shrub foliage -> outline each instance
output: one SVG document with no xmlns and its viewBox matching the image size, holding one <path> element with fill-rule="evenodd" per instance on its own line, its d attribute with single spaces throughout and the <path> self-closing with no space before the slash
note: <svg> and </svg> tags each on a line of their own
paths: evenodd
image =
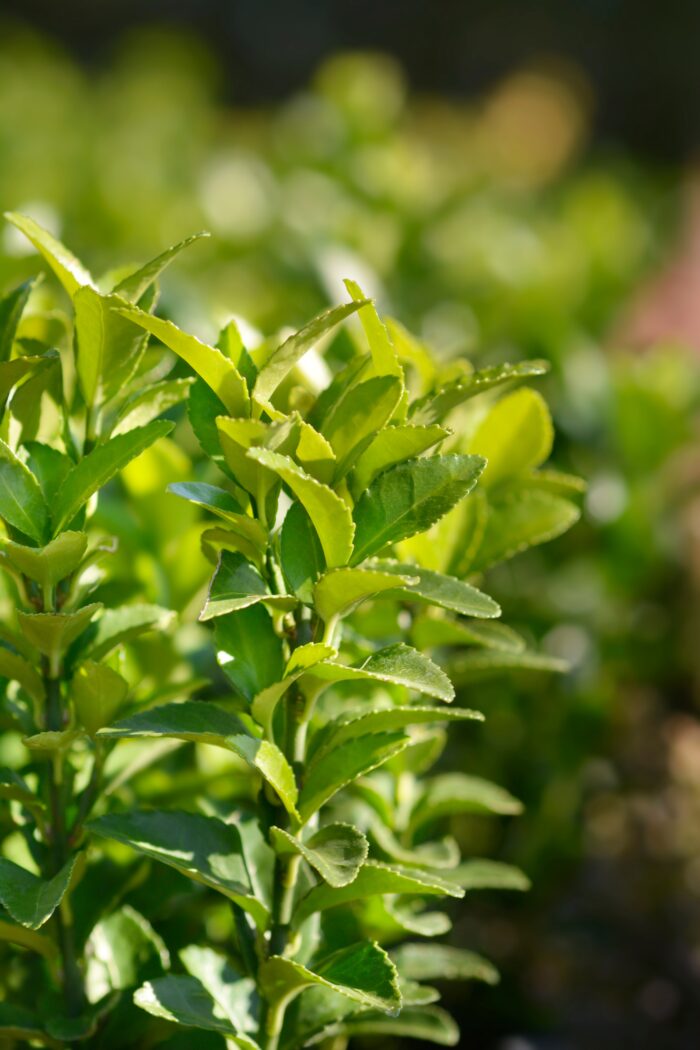
<svg viewBox="0 0 700 1050">
<path fill-rule="evenodd" d="M 347 281 L 349 302 L 327 311 L 284 340 L 246 349 L 233 321 L 212 347 L 155 315 L 158 275 L 190 240 L 145 265 L 96 282 L 78 260 L 32 220 L 8 216 L 47 260 L 72 301 L 72 320 L 31 311 L 31 281 L 0 302 L 0 385 L 4 401 L 0 455 L 0 514 L 5 524 L 1 564 L 11 579 L 15 618 L 0 625 L 4 724 L 21 734 L 20 758 L 0 772 L 0 796 L 9 804 L 12 824 L 0 863 L 0 938 L 17 946 L 17 963 L 0 1006 L 0 1029 L 7 1037 L 53 1046 L 82 1040 L 103 1047 L 170 1041 L 174 1024 L 205 1030 L 197 1038 L 249 1048 L 295 1048 L 359 1035 L 410 1036 L 449 1045 L 459 1036 L 430 981 L 498 979 L 492 964 L 469 949 L 438 941 L 450 928 L 449 915 L 432 904 L 483 886 L 525 889 L 526 877 L 506 865 L 462 854 L 446 830 L 455 814 L 517 814 L 520 803 L 502 788 L 471 773 L 439 766 L 449 722 L 478 733 L 479 711 L 457 706 L 444 663 L 461 683 L 495 668 L 560 669 L 499 620 L 500 606 L 476 585 L 487 567 L 565 530 L 576 520 L 578 480 L 541 467 L 550 454 L 553 426 L 541 395 L 516 383 L 543 372 L 540 361 L 476 371 L 464 361 L 443 365 L 395 321 L 382 319 L 356 283 Z M 132 646 L 142 631 L 165 631 L 169 613 L 151 605 L 95 602 L 93 592 L 109 578 L 110 545 L 92 524 L 100 489 L 175 425 L 159 418 L 187 398 L 189 422 L 204 452 L 197 479 L 177 481 L 170 489 L 207 515 L 200 542 L 213 570 L 200 620 L 211 626 L 225 696 L 172 701 L 164 680 L 146 697 L 135 690 Z M 109 765 L 125 741 L 142 743 L 158 759 L 161 747 L 188 741 L 221 749 L 249 774 L 223 795 L 194 792 L 184 809 L 124 805 L 114 787 L 130 776 L 129 766 Z M 173 960 L 147 915 L 130 902 L 133 874 L 147 866 L 156 881 L 163 865 L 231 905 L 231 939 L 221 945 L 202 921 Z M 38 982 L 48 991 L 37 1006 Z"/>
</svg>

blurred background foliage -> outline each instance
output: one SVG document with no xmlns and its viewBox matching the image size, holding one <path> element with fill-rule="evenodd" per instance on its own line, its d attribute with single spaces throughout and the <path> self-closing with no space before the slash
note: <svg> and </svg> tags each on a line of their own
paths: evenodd
<svg viewBox="0 0 700 1050">
<path fill-rule="evenodd" d="M 46 36 L 9 22 L 0 33 L 0 203 L 49 225 L 94 271 L 139 260 L 203 227 L 213 233 L 173 266 L 164 280 L 162 311 L 207 339 L 232 315 L 245 333 L 270 335 L 345 297 L 340 279 L 351 274 L 387 310 L 448 359 L 466 356 L 480 365 L 535 356 L 547 357 L 553 368 L 543 386 L 557 424 L 556 465 L 588 479 L 584 519 L 570 534 L 490 572 L 488 587 L 502 601 L 509 622 L 550 654 L 571 661 L 572 672 L 556 680 L 534 673 L 465 683 L 461 697 L 488 714 L 483 734 L 456 733 L 447 762 L 494 778 L 525 800 L 526 816 L 502 825 L 459 824 L 453 830 L 469 852 L 494 851 L 527 870 L 534 888 L 525 896 L 477 895 L 456 914 L 455 935 L 484 950 L 503 970 L 500 988 L 474 990 L 449 1005 L 463 1016 L 474 1050 L 615 1047 L 684 1050 L 700 1041 L 700 751 L 698 617 L 700 574 L 700 469 L 697 451 L 700 328 L 693 193 L 677 170 L 589 138 L 595 98 L 580 69 L 553 59 L 517 67 L 478 95 L 463 100 L 412 92 L 397 61 L 381 53 L 340 53 L 324 60 L 306 87 L 279 102 L 236 107 L 220 101 L 225 75 L 198 38 L 161 26 L 123 35 L 108 62 L 82 66 Z M 196 444 L 183 418 L 176 435 L 142 456 L 101 504 L 98 525 L 120 538 L 118 597 L 141 596 L 180 613 L 174 637 L 141 642 L 132 657 L 145 684 L 166 668 L 170 681 L 215 677 L 206 634 L 195 623 L 208 570 L 199 548 L 200 521 L 194 508 L 164 493 L 165 485 L 198 471 Z M 215 773 L 208 750 L 185 748 L 143 776 L 140 789 L 156 803 Z M 0 258 L 0 288 L 35 272 L 36 260 L 12 230 L 4 230 Z M 187 941 L 186 911 L 164 914 L 159 929 L 172 947 Z M 226 916 L 211 911 L 210 936 L 226 937 Z M 55 294 L 49 281 L 36 293 L 49 311 Z M 134 891 L 136 904 L 154 891 L 145 884 Z"/>
</svg>

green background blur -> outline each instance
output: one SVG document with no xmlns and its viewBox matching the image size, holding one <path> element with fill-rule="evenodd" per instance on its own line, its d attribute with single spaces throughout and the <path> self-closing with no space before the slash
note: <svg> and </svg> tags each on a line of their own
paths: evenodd
<svg viewBox="0 0 700 1050">
<path fill-rule="evenodd" d="M 526 816 L 489 830 L 464 824 L 454 830 L 473 852 L 489 851 L 524 868 L 534 882 L 528 895 L 477 894 L 455 915 L 457 934 L 492 957 L 504 974 L 500 987 L 449 995 L 475 1050 L 690 1049 L 700 1045 L 700 755 L 698 615 L 700 572 L 700 462 L 697 420 L 700 393 L 700 214 L 692 166 L 693 114 L 677 114 L 694 75 L 687 63 L 670 76 L 671 59 L 685 56 L 695 20 L 691 8 L 654 42 L 667 57 L 653 101 L 637 55 L 619 69 L 630 5 L 561 4 L 581 30 L 577 39 L 547 3 L 530 23 L 509 3 L 484 22 L 485 5 L 453 4 L 388 6 L 346 33 L 346 5 L 301 5 L 297 22 L 281 6 L 154 4 L 143 26 L 144 8 L 21 4 L 24 20 L 0 23 L 0 205 L 31 214 L 54 231 L 95 271 L 148 257 L 199 228 L 212 231 L 165 277 L 162 310 L 207 339 L 229 318 L 266 335 L 300 324 L 325 304 L 344 298 L 341 279 L 348 274 L 446 358 L 465 355 L 480 364 L 544 355 L 553 365 L 544 387 L 559 428 L 554 461 L 588 479 L 583 522 L 568 535 L 490 573 L 489 584 L 511 623 L 548 652 L 572 662 L 569 676 L 485 679 L 465 692 L 488 716 L 478 744 L 456 733 L 447 762 L 493 777 L 527 802 Z M 99 509 L 103 524 L 122 538 L 122 592 L 135 585 L 192 621 L 205 576 L 195 512 L 161 496 L 167 482 L 190 476 L 197 452 L 184 441 L 141 459 Z M 0 236 L 0 289 L 35 271 L 36 261 L 20 238 L 7 229 Z M 634 7 L 645 26 L 650 5 Z"/>
</svg>

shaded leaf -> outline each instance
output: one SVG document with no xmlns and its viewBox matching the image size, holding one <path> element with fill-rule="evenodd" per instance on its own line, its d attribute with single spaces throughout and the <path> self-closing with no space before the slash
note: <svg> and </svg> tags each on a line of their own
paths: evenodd
<svg viewBox="0 0 700 1050">
<path fill-rule="evenodd" d="M 298 809 L 304 823 L 341 789 L 358 777 L 368 773 L 399 753 L 408 743 L 408 737 L 401 732 L 384 732 L 357 737 L 347 742 L 341 752 L 323 755 L 306 774 L 299 798 Z"/>
<path fill-rule="evenodd" d="M 219 661 L 227 677 L 246 699 L 251 700 L 265 688 L 283 677 L 284 659 L 282 640 L 275 633 L 271 617 L 262 605 L 258 604 L 217 618 L 215 625 L 215 640 L 220 651 Z"/>
<path fill-rule="evenodd" d="M 204 621 L 243 609 L 263 601 L 285 610 L 293 608 L 297 603 L 297 599 L 293 596 L 272 593 L 257 568 L 246 560 L 241 554 L 236 552 L 222 551 L 220 556 L 218 565 L 210 584 L 206 602 L 199 619 Z"/>
<path fill-rule="evenodd" d="M 402 582 L 395 594 L 423 601 L 467 616 L 488 618 L 500 616 L 500 606 L 488 595 L 462 580 L 408 563 L 401 563 L 384 559 L 378 559 L 369 566 L 385 573 L 395 573 L 400 577 L 413 577 L 413 582 L 406 583 Z"/>
<path fill-rule="evenodd" d="M 43 543 L 48 529 L 48 508 L 37 480 L 28 468 L 12 451 L 4 442 L 0 441 L 0 515 L 12 526 L 39 544 Z"/>
<path fill-rule="evenodd" d="M 75 853 L 54 877 L 49 880 L 42 879 L 4 857 L 0 857 L 0 900 L 3 906 L 15 920 L 23 926 L 33 930 L 39 929 L 51 916 L 60 903 L 68 888 L 76 864 L 80 855 Z"/>
<path fill-rule="evenodd" d="M 240 734 L 227 738 L 227 745 L 240 757 L 261 774 L 264 779 L 274 790 L 287 811 L 293 818 L 297 818 L 296 804 L 298 793 L 293 771 L 282 751 L 273 743 L 267 740 L 259 740 L 247 735 Z"/>
<path fill-rule="evenodd" d="M 134 1003 L 143 1010 L 157 1017 L 185 1026 L 220 1032 L 243 1050 L 259 1050 L 257 1042 L 239 1031 L 228 1017 L 224 1008 L 212 998 L 197 978 L 189 976 L 171 975 L 147 982 L 134 993 Z"/>
<path fill-rule="evenodd" d="M 271 840 L 278 855 L 283 855 L 296 852 L 331 886 L 339 887 L 351 884 L 367 857 L 368 843 L 364 834 L 352 825 L 335 823 L 326 825 L 304 842 L 283 829 L 272 827 L 271 832 Z"/>
<path fill-rule="evenodd" d="M 138 712 L 114 724 L 101 729 L 99 735 L 116 739 L 152 737 L 170 737 L 191 742 L 227 747 L 226 737 L 243 732 L 243 725 L 238 718 L 215 704 L 204 701 L 191 701 L 170 703 Z"/>
</svg>

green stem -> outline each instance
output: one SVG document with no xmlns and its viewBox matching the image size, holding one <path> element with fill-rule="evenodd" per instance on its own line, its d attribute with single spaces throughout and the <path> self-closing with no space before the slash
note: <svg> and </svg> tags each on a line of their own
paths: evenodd
<svg viewBox="0 0 700 1050">
<path fill-rule="evenodd" d="M 55 913 L 55 925 L 61 960 L 61 973 L 65 1006 L 69 1016 L 78 1016 L 86 1005 L 82 975 L 77 962 L 72 916 L 67 896 Z M 65 864 L 71 852 L 65 818 L 63 763 L 63 756 L 60 752 L 50 764 L 48 784 L 49 804 L 51 816 L 52 875 L 56 874 Z M 45 657 L 43 669 L 46 694 L 46 729 L 60 731 L 63 727 L 63 716 L 60 685 L 60 679 L 52 674 L 52 669 Z"/>
</svg>

